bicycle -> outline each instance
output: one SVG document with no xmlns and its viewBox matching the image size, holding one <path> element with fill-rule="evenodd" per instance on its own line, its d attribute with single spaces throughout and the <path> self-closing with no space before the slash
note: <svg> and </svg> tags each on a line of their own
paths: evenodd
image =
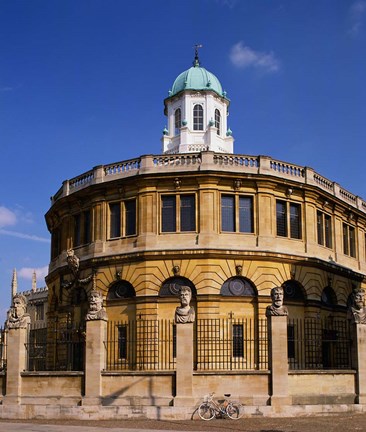
<svg viewBox="0 0 366 432">
<path fill-rule="evenodd" d="M 229 401 L 231 394 L 224 394 L 225 400 L 221 403 L 215 401 L 213 397 L 215 393 L 213 392 L 204 397 L 204 401 L 199 405 L 198 409 L 198 413 L 199 417 L 203 420 L 212 420 L 216 415 L 216 418 L 221 418 L 226 416 L 234 420 L 241 418 L 243 414 L 243 408 L 242 404 L 238 403 Z"/>
</svg>

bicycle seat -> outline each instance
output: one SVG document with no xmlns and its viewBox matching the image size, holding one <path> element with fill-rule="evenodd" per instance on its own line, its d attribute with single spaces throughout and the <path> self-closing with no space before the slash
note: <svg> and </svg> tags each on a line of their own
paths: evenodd
<svg viewBox="0 0 366 432">
<path fill-rule="evenodd" d="M 224 394 L 225 397 L 230 397 L 232 395 L 230 394 Z"/>
</svg>

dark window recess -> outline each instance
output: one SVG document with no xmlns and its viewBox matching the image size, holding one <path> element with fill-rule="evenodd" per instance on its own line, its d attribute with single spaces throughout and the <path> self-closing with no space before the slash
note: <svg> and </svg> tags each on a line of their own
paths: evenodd
<svg viewBox="0 0 366 432">
<path fill-rule="evenodd" d="M 180 219 L 181 231 L 196 231 L 195 216 L 195 195 L 180 195 Z"/>
<path fill-rule="evenodd" d="M 127 325 L 120 325 L 118 328 L 118 347 L 119 359 L 127 359 L 127 345 L 128 341 L 127 336 Z"/>
<path fill-rule="evenodd" d="M 170 196 L 162 196 L 162 232 L 176 232 L 176 198 L 175 194 Z"/>
<path fill-rule="evenodd" d="M 235 196 L 229 196 L 223 195 L 221 198 L 221 202 L 222 224 L 222 231 L 233 232 L 235 232 Z"/>
<path fill-rule="evenodd" d="M 130 201 L 125 201 L 124 205 L 125 207 L 125 235 L 127 236 L 136 234 L 136 200 L 128 200 Z"/>
<path fill-rule="evenodd" d="M 121 207 L 120 203 L 112 203 L 114 204 L 110 204 L 110 238 L 116 238 L 121 236 Z"/>
<path fill-rule="evenodd" d="M 233 341 L 232 339 L 233 353 L 233 357 L 244 357 L 244 348 L 243 329 L 243 325 L 241 324 L 233 324 L 232 329 L 233 333 L 232 335 Z"/>
</svg>

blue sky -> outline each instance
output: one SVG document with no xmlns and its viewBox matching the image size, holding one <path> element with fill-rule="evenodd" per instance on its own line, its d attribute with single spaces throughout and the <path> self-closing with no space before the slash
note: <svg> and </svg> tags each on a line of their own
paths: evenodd
<svg viewBox="0 0 366 432">
<path fill-rule="evenodd" d="M 9 305 L 12 269 L 17 268 L 19 290 L 31 289 L 31 273 L 36 269 L 39 287 L 43 286 L 49 258 L 49 235 L 43 218 L 50 205 L 50 198 L 67 178 L 71 178 L 97 165 L 120 161 L 144 154 L 159 154 L 162 131 L 166 123 L 163 111 L 163 101 L 177 75 L 190 67 L 194 56 L 193 44 L 203 44 L 200 54 L 202 65 L 217 76 L 231 101 L 229 123 L 235 139 L 234 152 L 239 154 L 264 155 L 310 167 L 355 194 L 366 199 L 366 187 L 364 167 L 366 132 L 366 0 L 133 0 L 0 0 L 0 265 L 0 321 Z"/>
</svg>

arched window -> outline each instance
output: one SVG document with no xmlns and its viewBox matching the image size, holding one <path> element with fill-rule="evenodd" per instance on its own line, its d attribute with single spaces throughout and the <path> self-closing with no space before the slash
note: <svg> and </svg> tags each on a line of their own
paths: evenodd
<svg viewBox="0 0 366 432">
<path fill-rule="evenodd" d="M 175 135 L 179 135 L 180 134 L 181 122 L 181 110 L 180 108 L 176 109 L 174 116 L 175 134 Z"/>
<path fill-rule="evenodd" d="M 198 104 L 194 106 L 193 113 L 193 130 L 203 130 L 203 109 L 201 105 Z"/>
<path fill-rule="evenodd" d="M 135 291 L 131 283 L 127 281 L 123 280 L 121 280 L 112 284 L 108 291 L 107 300 L 114 300 L 121 299 L 130 298 L 135 296 Z"/>
<path fill-rule="evenodd" d="M 288 301 L 293 301 L 304 302 L 306 298 L 303 288 L 302 288 L 301 284 L 294 280 L 288 280 L 282 284 L 282 288 L 284 289 L 284 300 L 285 304 Z"/>
<path fill-rule="evenodd" d="M 184 277 L 176 276 L 178 277 L 172 277 L 166 280 L 162 285 L 159 292 L 159 296 L 162 297 L 176 296 L 179 294 L 181 286 L 188 286 L 191 290 L 192 294 L 192 298 L 196 296 L 196 289 L 193 283 L 188 279 Z"/>
<path fill-rule="evenodd" d="M 337 299 L 334 289 L 328 286 L 324 288 L 321 295 L 321 299 L 322 305 L 329 307 L 336 306 L 337 304 Z"/>
<path fill-rule="evenodd" d="M 215 111 L 215 126 L 217 129 L 217 134 L 220 135 L 221 131 L 221 115 L 219 110 L 217 108 Z"/>
<path fill-rule="evenodd" d="M 256 288 L 254 286 L 250 281 L 242 277 L 233 277 L 225 281 L 221 288 L 220 294 L 223 296 L 256 296 L 257 294 Z"/>
</svg>

